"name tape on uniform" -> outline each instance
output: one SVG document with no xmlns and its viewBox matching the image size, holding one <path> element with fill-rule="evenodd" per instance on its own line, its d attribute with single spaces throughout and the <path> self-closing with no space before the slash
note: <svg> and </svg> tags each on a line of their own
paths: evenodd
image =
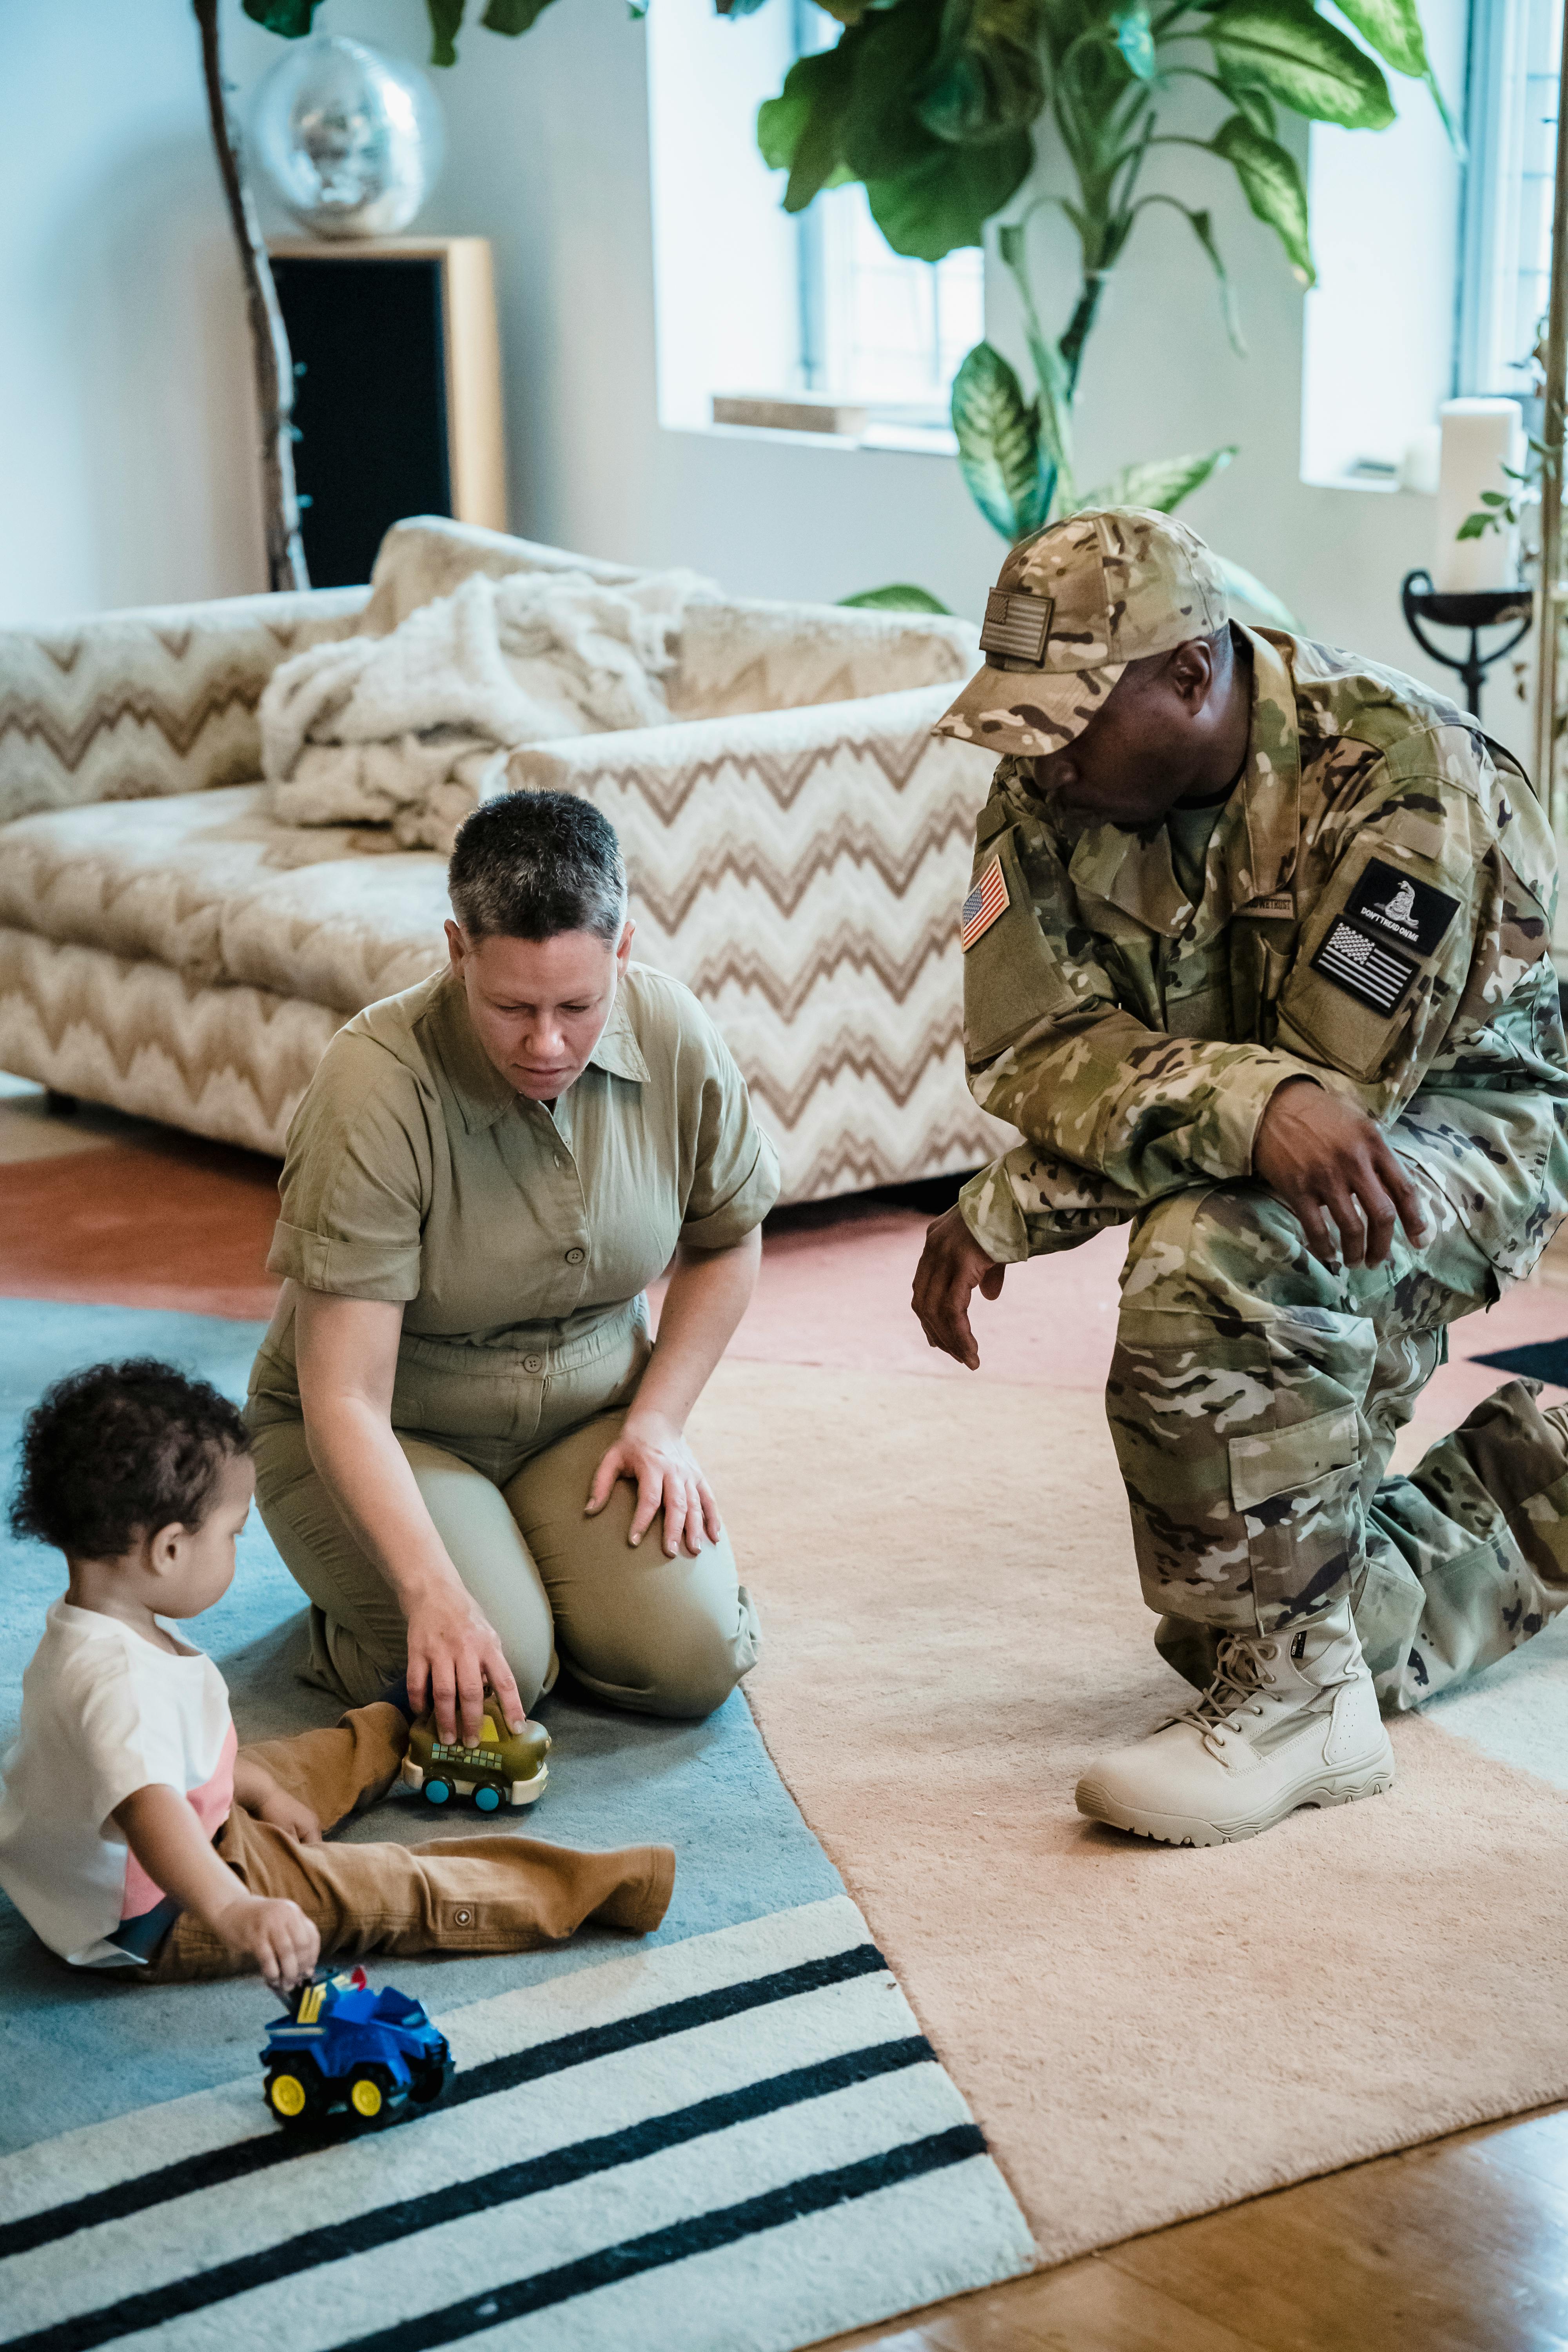
<svg viewBox="0 0 1568 2352">
<path fill-rule="evenodd" d="M 961 947 L 966 953 L 1009 908 L 1011 892 L 998 855 L 994 855 L 973 886 L 961 908 Z"/>
</svg>

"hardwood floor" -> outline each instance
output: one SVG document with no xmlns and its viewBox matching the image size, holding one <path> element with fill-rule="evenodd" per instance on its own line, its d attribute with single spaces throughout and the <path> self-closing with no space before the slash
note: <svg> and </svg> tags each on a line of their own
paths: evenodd
<svg viewBox="0 0 1568 2352">
<path fill-rule="evenodd" d="M 1568 2105 L 1382 2158 L 1114 2247 L 1100 2254 L 916 2314 L 898 2326 L 837 2337 L 820 2352 L 1558 2352 L 1568 2344 Z"/>
</svg>

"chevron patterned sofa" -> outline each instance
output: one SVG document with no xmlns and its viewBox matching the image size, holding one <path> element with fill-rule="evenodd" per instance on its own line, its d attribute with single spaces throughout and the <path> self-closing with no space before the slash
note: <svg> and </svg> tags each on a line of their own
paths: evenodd
<svg viewBox="0 0 1568 2352">
<path fill-rule="evenodd" d="M 278 1153 L 299 1097 L 335 1028 L 362 1006 L 414 982 L 445 960 L 443 859 L 392 850 L 379 830 L 282 828 L 269 821 L 259 782 L 257 704 L 271 668 L 293 651 L 397 618 L 376 588 L 262 596 L 105 615 L 62 626 L 0 632 L 0 1069 L 257 1150 Z M 1006 1135 L 972 1105 L 963 1081 L 956 920 L 986 768 L 971 750 L 931 738 L 929 727 L 973 662 L 973 633 L 962 622 L 833 608 L 728 600 L 689 611 L 667 726 L 542 744 L 512 756 L 510 784 L 584 793 L 616 823 L 627 851 L 641 956 L 686 980 L 722 1025 L 781 1149 L 788 1200 L 812 1199 L 975 1165 Z M 432 594 L 467 571 L 580 567 L 614 581 L 628 572 L 460 526 L 418 521 Z"/>
</svg>

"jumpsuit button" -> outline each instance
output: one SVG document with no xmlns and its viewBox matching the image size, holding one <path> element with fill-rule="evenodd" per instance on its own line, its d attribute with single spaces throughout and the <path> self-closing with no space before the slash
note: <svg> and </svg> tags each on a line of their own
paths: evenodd
<svg viewBox="0 0 1568 2352">
<path fill-rule="evenodd" d="M 524 1358 L 524 1370 L 531 1374 L 537 1374 L 542 1370 L 542 1359 L 535 1354 Z"/>
<path fill-rule="evenodd" d="M 471 1913 L 466 1908 L 458 1910 L 454 1915 L 456 1924 L 462 1927 L 470 1924 Z"/>
<path fill-rule="evenodd" d="M 565 1252 L 566 1261 L 569 1265 L 575 1265 L 582 1264 L 585 1257 L 586 1252 L 581 1247 L 574 1247 Z"/>
</svg>

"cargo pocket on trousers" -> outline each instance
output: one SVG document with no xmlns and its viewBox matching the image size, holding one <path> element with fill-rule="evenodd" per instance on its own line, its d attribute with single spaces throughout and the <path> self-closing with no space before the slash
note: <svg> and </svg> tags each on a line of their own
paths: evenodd
<svg viewBox="0 0 1568 2352">
<path fill-rule="evenodd" d="M 1254 1600 L 1259 1624 L 1268 1629 L 1329 1596 L 1353 1566 L 1359 1505 L 1342 1474 L 1356 1471 L 1362 1457 L 1359 1420 L 1353 1405 L 1334 1408 L 1279 1430 L 1232 1437 L 1228 1446 L 1233 1502 L 1245 1528 Z"/>
<path fill-rule="evenodd" d="M 1358 1417 L 1352 1406 L 1336 1408 L 1276 1431 L 1238 1435 L 1228 1440 L 1229 1472 L 1233 1504 L 1239 1513 L 1254 1512 L 1275 1497 L 1311 1486 L 1333 1472 L 1358 1464 L 1362 1455 Z"/>
</svg>

